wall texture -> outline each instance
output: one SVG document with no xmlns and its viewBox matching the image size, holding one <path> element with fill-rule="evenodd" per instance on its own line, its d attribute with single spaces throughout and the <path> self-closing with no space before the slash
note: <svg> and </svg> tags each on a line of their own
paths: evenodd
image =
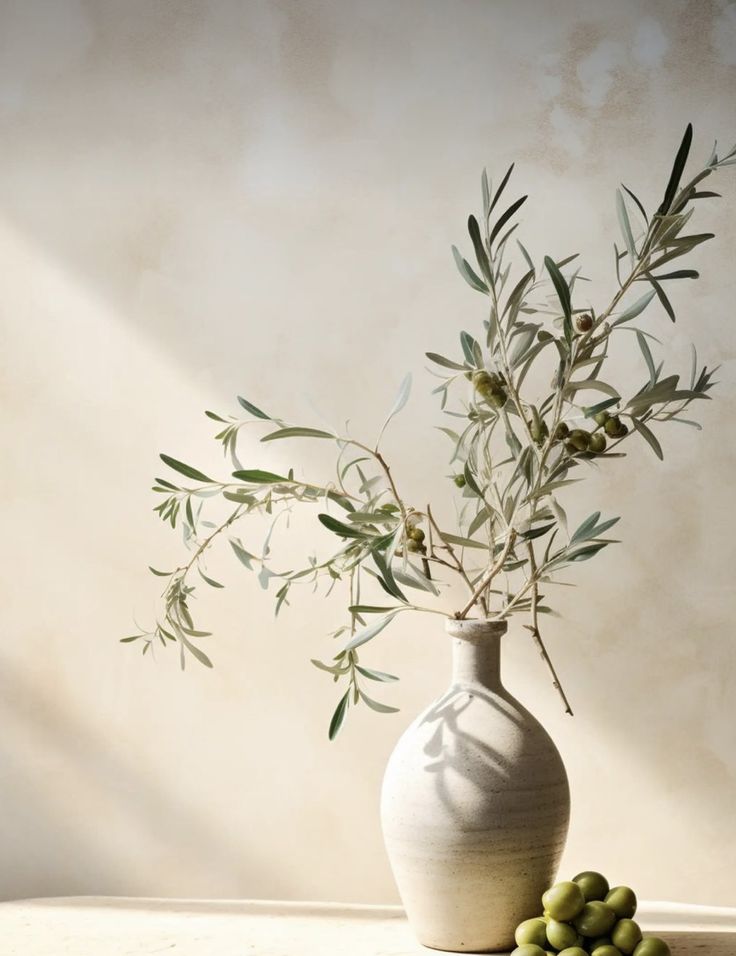
<svg viewBox="0 0 736 956">
<path fill-rule="evenodd" d="M 372 435 L 405 371 L 415 372 L 416 392 L 387 442 L 402 484 L 417 501 L 447 495 L 447 459 L 422 354 L 454 348 L 460 328 L 479 328 L 482 305 L 454 273 L 448 244 L 463 239 L 465 215 L 478 206 L 478 174 L 485 164 L 495 176 L 516 159 L 517 189 L 531 192 L 521 228 L 534 255 L 580 252 L 602 298 L 612 289 L 611 245 L 617 230 L 612 194 L 621 178 L 653 203 L 687 120 L 696 122 L 696 154 L 705 159 L 714 137 L 736 138 L 736 4 L 722 0 L 456 0 L 348 0 L 128 0 L 1 0 L 0 5 L 0 264 L 2 472 L 2 636 L 0 651 L 0 897 L 92 893 L 392 901 L 397 898 L 381 843 L 376 807 L 383 764 L 401 728 L 448 680 L 447 640 L 433 620 L 402 621 L 365 658 L 404 677 L 387 695 L 403 709 L 394 717 L 357 713 L 334 746 L 324 734 L 336 691 L 307 661 L 330 650 L 324 633 L 340 621 L 335 602 L 306 599 L 274 622 L 272 601 L 225 556 L 212 564 L 229 588 L 201 603 L 217 668 L 179 670 L 173 653 L 146 660 L 116 640 L 154 612 L 157 584 L 145 567 L 175 561 L 180 546 L 153 516 L 150 485 L 160 450 L 221 470 L 205 408 L 233 411 L 236 393 L 300 421 L 351 421 Z M 518 625 L 507 638 L 506 682 L 549 726 L 568 764 L 575 798 L 565 873 L 599 867 L 647 897 L 734 904 L 736 893 L 733 536 L 736 172 L 698 222 L 719 237 L 699 258 L 704 279 L 676 290 L 678 325 L 653 312 L 649 325 L 686 364 L 688 342 L 698 340 L 704 360 L 723 364 L 718 400 L 702 409 L 705 431 L 670 430 L 663 466 L 642 446 L 569 501 L 572 515 L 602 507 L 621 515 L 621 545 L 580 569 L 578 589 L 564 592 L 548 638 L 579 716 L 565 719 L 534 650 Z M 253 437 L 242 448 L 245 464 L 288 468 L 289 448 L 263 449 Z M 308 467 L 321 468 L 316 451 L 304 446 Z M 308 545 L 312 527 L 298 525 L 296 538 Z M 626 373 L 636 385 L 643 369 L 633 361 Z"/>
</svg>

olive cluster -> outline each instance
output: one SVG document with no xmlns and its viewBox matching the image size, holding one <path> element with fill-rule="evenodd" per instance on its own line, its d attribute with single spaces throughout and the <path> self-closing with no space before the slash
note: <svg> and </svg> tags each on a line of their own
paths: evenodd
<svg viewBox="0 0 736 956">
<path fill-rule="evenodd" d="M 612 416 L 606 411 L 602 411 L 597 413 L 594 417 L 597 424 L 603 427 L 607 435 L 613 438 L 620 438 L 625 436 L 628 432 L 628 428 L 620 419 L 616 414 Z"/>
<path fill-rule="evenodd" d="M 669 947 L 662 939 L 652 936 L 644 938 L 639 926 L 633 919 L 638 904 L 634 891 L 625 886 L 610 887 L 605 877 L 597 872 L 587 871 L 577 875 L 574 880 L 559 883 L 547 890 L 542 897 L 543 916 L 523 921 L 516 929 L 515 938 L 517 945 L 511 956 L 589 956 L 671 956 Z"/>
<path fill-rule="evenodd" d="M 508 396 L 506 389 L 506 382 L 502 375 L 498 373 L 490 373 L 484 370 L 480 370 L 475 372 L 472 377 L 473 384 L 476 391 L 486 402 L 496 408 L 500 409 L 506 404 Z"/>
<path fill-rule="evenodd" d="M 601 430 L 597 430 L 590 432 L 584 429 L 572 429 L 564 422 L 559 423 L 555 432 L 555 440 L 565 442 L 565 447 L 569 454 L 602 454 L 606 450 L 608 438 L 616 439 L 624 437 L 628 432 L 628 427 L 621 420 L 618 415 L 610 415 L 606 410 L 594 414 L 594 420 Z"/>
<path fill-rule="evenodd" d="M 600 432 L 589 432 L 583 429 L 570 429 L 566 423 L 562 422 L 557 427 L 555 434 L 556 441 L 565 441 L 565 447 L 569 454 L 574 455 L 579 453 L 596 454 L 602 454 L 608 445 L 605 435 Z"/>
<path fill-rule="evenodd" d="M 624 437 L 628 432 L 628 428 L 617 415 L 612 415 L 605 411 L 600 411 L 593 417 L 600 430 L 590 431 L 579 428 L 571 430 L 565 422 L 561 422 L 557 425 L 553 440 L 565 443 L 565 447 L 570 455 L 584 454 L 591 455 L 603 454 L 606 450 L 608 438 L 616 439 Z M 472 380 L 475 391 L 484 401 L 495 408 L 500 409 L 506 405 L 508 398 L 506 379 L 499 373 L 479 370 L 465 375 Z M 548 425 L 536 414 L 528 424 L 532 440 L 539 445 L 543 444 L 549 436 Z M 587 331 L 593 326 L 592 316 L 584 315 L 578 318 L 577 324 L 581 332 Z M 465 476 L 457 475 L 452 477 L 459 488 L 465 487 Z"/>
<path fill-rule="evenodd" d="M 425 532 L 415 524 L 409 523 L 407 527 L 407 539 L 406 546 L 408 551 L 413 553 L 426 554 L 427 549 L 424 543 L 425 539 Z"/>
</svg>

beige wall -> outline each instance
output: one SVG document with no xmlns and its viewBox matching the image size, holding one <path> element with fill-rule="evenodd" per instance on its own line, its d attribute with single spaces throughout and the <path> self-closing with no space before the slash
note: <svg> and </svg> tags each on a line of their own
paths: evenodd
<svg viewBox="0 0 736 956">
<path fill-rule="evenodd" d="M 179 671 L 173 653 L 151 661 L 115 641 L 153 613 L 157 584 L 145 567 L 174 561 L 178 542 L 154 519 L 149 484 L 161 449 L 215 470 L 222 467 L 203 408 L 231 411 L 237 392 L 302 422 L 350 418 L 371 435 L 405 370 L 416 373 L 416 393 L 386 444 L 410 499 L 443 498 L 448 468 L 422 353 L 454 348 L 459 329 L 479 327 L 481 304 L 454 273 L 448 244 L 462 239 L 483 164 L 496 174 L 516 159 L 517 187 L 531 193 L 522 233 L 535 255 L 583 250 L 601 300 L 612 289 L 613 189 L 620 178 L 654 202 L 686 121 L 695 120 L 697 156 L 705 158 L 714 136 L 736 139 L 736 4 L 722 0 L 455 2 L 144 2 L 0 2 L 0 313 L 2 317 L 2 640 L 0 654 L 0 897 L 81 893 L 396 900 L 379 833 L 377 801 L 383 765 L 399 732 L 447 680 L 447 643 L 434 620 L 402 620 L 365 658 L 404 677 L 387 695 L 403 708 L 395 718 L 357 713 L 334 746 L 324 738 L 336 691 L 307 661 L 330 650 L 322 634 L 340 621 L 338 604 L 307 598 L 274 623 L 271 600 L 225 556 L 212 567 L 231 587 L 202 601 L 217 669 Z M 575 516 L 598 506 L 621 515 L 622 544 L 579 570 L 579 589 L 560 594 L 562 617 L 549 624 L 549 640 L 579 716 L 565 718 L 520 624 L 507 639 L 507 684 L 548 724 L 569 766 L 575 807 L 564 872 L 595 866 L 638 888 L 642 897 L 736 903 L 733 536 L 736 170 L 718 184 L 725 197 L 699 219 L 719 237 L 699 258 L 705 278 L 675 292 L 681 321 L 648 320 L 682 358 L 694 337 L 708 363 L 723 362 L 718 400 L 702 410 L 706 431 L 670 430 L 662 467 L 644 446 L 607 470 L 569 506 Z M 254 438 L 241 456 L 248 465 L 287 467 L 298 449 L 258 447 Z M 303 446 L 311 472 L 321 468 L 316 452 Z M 635 385 L 643 370 L 633 363 L 625 375 Z"/>
</svg>

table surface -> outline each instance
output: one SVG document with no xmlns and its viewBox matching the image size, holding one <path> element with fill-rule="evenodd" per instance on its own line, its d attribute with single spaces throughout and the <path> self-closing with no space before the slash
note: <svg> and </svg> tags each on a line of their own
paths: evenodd
<svg viewBox="0 0 736 956">
<path fill-rule="evenodd" d="M 397 956 L 430 956 L 431 951 L 415 943 L 401 907 L 260 901 L 200 901 L 97 897 L 70 897 L 0 903 L 0 952 L 5 956 L 189 956 Z M 674 956 L 736 956 L 736 909 L 691 906 L 661 903 L 642 903 L 638 915 L 645 930 L 666 936 Z"/>
</svg>

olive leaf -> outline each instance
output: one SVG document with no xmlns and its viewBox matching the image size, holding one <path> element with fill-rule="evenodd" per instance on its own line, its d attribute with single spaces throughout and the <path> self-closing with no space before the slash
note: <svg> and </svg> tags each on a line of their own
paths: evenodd
<svg viewBox="0 0 736 956">
<path fill-rule="evenodd" d="M 466 281 L 474 290 L 487 294 L 489 292 L 488 288 L 478 275 L 474 271 L 468 262 L 462 256 L 456 247 L 452 245 L 452 252 L 459 272 Z"/>
<path fill-rule="evenodd" d="M 304 427 L 285 427 L 277 430 L 266 435 L 261 438 L 262 443 L 273 440 L 300 437 L 326 439 L 335 439 L 337 436 L 329 432 L 320 429 Z"/>
<path fill-rule="evenodd" d="M 327 514 L 322 513 L 318 515 L 318 520 L 329 530 L 341 537 L 363 539 L 367 537 L 365 533 L 342 522 Z"/>
<path fill-rule="evenodd" d="M 493 285 L 493 280 L 488 255 L 485 249 L 477 220 L 472 214 L 468 219 L 468 229 L 474 249 L 477 262 L 482 274 L 485 278 L 489 285 Z"/>
<path fill-rule="evenodd" d="M 443 367 L 462 371 L 466 370 L 467 366 L 453 361 L 444 357 L 444 356 L 431 352 L 427 352 L 426 355 L 431 361 Z"/>
<path fill-rule="evenodd" d="M 254 417 L 265 420 L 272 420 L 271 417 L 249 401 L 238 395 L 238 401 L 242 407 Z"/>
<path fill-rule="evenodd" d="M 233 472 L 233 477 L 240 481 L 258 484 L 284 482 L 290 480 L 285 477 L 271 472 L 257 469 L 251 469 L 249 470 L 240 470 Z"/>
<path fill-rule="evenodd" d="M 664 459 L 663 451 L 660 443 L 654 434 L 642 420 L 632 416 L 631 420 L 635 428 L 642 436 L 646 441 L 660 460 Z"/>
<path fill-rule="evenodd" d="M 611 324 L 615 327 L 620 325 L 633 319 L 640 315 L 647 307 L 655 296 L 654 290 L 645 294 L 624 310 L 623 310 Z"/>
<path fill-rule="evenodd" d="M 637 254 L 634 239 L 628 213 L 623 195 L 619 189 L 616 193 L 617 212 L 620 226 L 626 247 L 632 263 L 636 262 Z"/>
<path fill-rule="evenodd" d="M 657 377 L 657 372 L 651 351 L 644 335 L 640 331 L 636 331 L 636 335 L 638 343 L 650 373 L 650 384 L 655 385 Z"/>
<path fill-rule="evenodd" d="M 338 733 L 344 721 L 345 715 L 348 707 L 350 691 L 348 690 L 340 700 L 334 712 L 329 726 L 328 735 L 330 741 L 334 740 Z"/>
<path fill-rule="evenodd" d="M 376 444 L 376 448 L 380 443 L 380 441 L 387 426 L 393 417 L 399 413 L 406 405 L 410 395 L 412 383 L 412 374 L 408 372 L 402 381 L 397 395 L 393 405 L 389 413 L 380 430 Z"/>
<path fill-rule="evenodd" d="M 660 284 L 651 274 L 647 273 L 646 277 L 652 285 L 659 300 L 672 322 L 676 322 L 676 315 L 669 299 Z"/>
<path fill-rule="evenodd" d="M 396 676 L 388 673 L 367 668 L 363 666 L 356 664 L 356 670 L 365 677 L 371 680 L 382 682 L 394 682 L 400 679 Z"/>
<path fill-rule="evenodd" d="M 392 622 L 398 612 L 392 612 L 379 620 L 379 621 L 357 632 L 347 643 L 342 649 L 346 652 L 355 649 L 370 641 Z"/>
<path fill-rule="evenodd" d="M 524 195 L 513 203 L 501 216 L 496 223 L 491 231 L 489 238 L 489 244 L 492 244 L 505 225 L 524 203 L 529 196 Z"/>
<path fill-rule="evenodd" d="M 486 215 L 486 219 L 489 219 L 491 214 L 504 190 L 509 180 L 514 168 L 515 163 L 512 163 L 505 174 L 499 186 L 494 195 L 493 199 L 488 208 L 488 211 Z"/>
<path fill-rule="evenodd" d="M 199 470 L 177 460 L 163 453 L 159 456 L 164 463 L 174 470 L 185 476 L 194 480 L 208 483 L 212 483 L 213 480 Z"/>
<path fill-rule="evenodd" d="M 693 133 L 692 123 L 688 123 L 684 136 L 675 159 L 670 177 L 665 192 L 663 200 L 658 210 L 658 214 L 664 214 L 668 212 L 671 207 L 679 186 L 682 174 L 684 170 L 692 143 Z"/>
<path fill-rule="evenodd" d="M 572 337 L 572 309 L 570 289 L 567 282 L 564 278 L 557 265 L 549 256 L 545 256 L 544 263 L 552 281 L 563 312 L 564 322 L 564 333 L 566 341 L 570 344 Z"/>
<path fill-rule="evenodd" d="M 362 701 L 371 709 L 379 713 L 394 713 L 398 712 L 399 708 L 393 707 L 374 700 L 367 695 L 363 691 L 359 691 L 359 695 Z"/>
</svg>

